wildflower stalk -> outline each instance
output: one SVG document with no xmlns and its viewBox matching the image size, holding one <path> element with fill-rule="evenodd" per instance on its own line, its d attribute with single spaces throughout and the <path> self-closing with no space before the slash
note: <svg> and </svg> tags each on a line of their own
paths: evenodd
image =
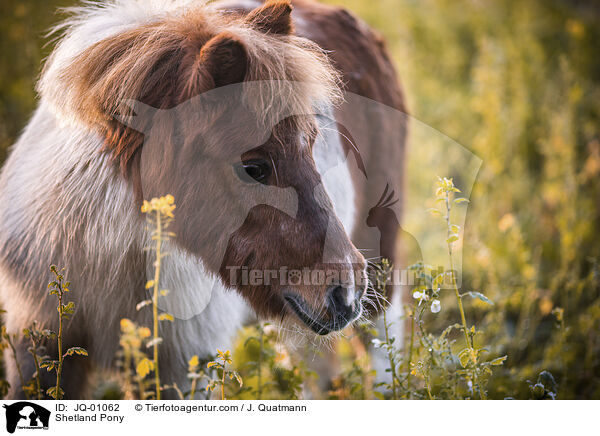
<svg viewBox="0 0 600 436">
<path fill-rule="evenodd" d="M 29 336 L 32 345 L 29 349 L 29 351 L 32 355 L 34 362 L 35 371 L 35 375 L 36 395 L 38 400 L 42 400 L 42 395 L 40 373 L 40 363 L 38 357 L 37 351 L 39 346 L 39 341 L 36 339 L 39 333 L 37 327 L 37 321 L 34 321 L 31 328 L 24 330 L 25 335 Z"/>
<path fill-rule="evenodd" d="M 24 390 L 25 383 L 22 371 L 21 366 L 17 357 L 16 349 L 12 341 L 9 333 L 5 331 L 5 326 L 3 326 L 3 335 L 6 342 L 11 350 L 19 378 L 20 383 L 22 388 L 27 400 L 30 400 L 28 392 Z"/>
<path fill-rule="evenodd" d="M 226 400 L 225 393 L 225 381 L 227 376 L 231 379 L 235 378 L 240 388 L 244 385 L 241 376 L 235 371 L 231 371 L 227 370 L 227 364 L 232 364 L 231 353 L 229 350 L 223 352 L 217 349 L 217 356 L 215 361 L 208 362 L 207 366 L 210 370 L 213 366 L 217 371 L 221 370 L 221 378 L 216 380 L 211 380 L 205 390 L 213 392 L 217 385 L 220 385 L 221 397 L 222 400 Z"/>
<path fill-rule="evenodd" d="M 388 344 L 388 348 L 387 351 L 390 367 L 392 379 L 392 399 L 396 400 L 398 399 L 397 390 L 397 384 L 396 365 L 393 352 L 393 349 L 390 343 L 389 332 L 389 326 L 387 322 L 385 309 L 383 312 L 383 316 L 385 335 L 386 344 Z"/>
<path fill-rule="evenodd" d="M 161 399 L 159 370 L 158 353 L 159 337 L 158 330 L 159 326 L 158 313 L 158 306 L 159 284 L 161 265 L 162 226 L 161 213 L 157 211 L 156 218 L 156 232 L 155 236 L 156 240 L 156 255 L 155 268 L 154 283 L 152 304 L 153 306 L 153 348 L 154 370 L 155 379 L 156 397 L 157 401 Z"/>
<path fill-rule="evenodd" d="M 222 371 L 221 390 L 221 400 L 225 400 L 225 373 L 226 375 L 225 368 L 225 363 L 224 363 Z"/>
<path fill-rule="evenodd" d="M 36 352 L 34 351 L 33 350 L 32 354 L 36 371 L 35 382 L 36 380 L 37 398 L 39 400 L 43 399 L 42 398 L 41 382 L 40 377 L 40 369 L 38 357 Z M 32 337 L 32 343 L 35 348 L 35 343 Z"/>
<path fill-rule="evenodd" d="M 63 323 L 62 313 L 59 312 L 59 328 L 57 337 L 58 355 L 58 359 L 59 361 L 56 373 L 56 388 L 57 398 L 61 398 L 60 391 L 60 384 L 63 365 L 62 347 L 62 343 Z M 62 293 L 60 293 L 58 297 L 60 307 L 62 304 Z"/>
<path fill-rule="evenodd" d="M 123 356 L 124 388 L 125 395 L 125 399 L 133 399 L 133 391 L 134 391 L 132 382 L 131 369 L 132 364 L 133 360 L 129 347 L 124 347 Z M 131 398 L 127 397 L 131 396 Z"/>
<path fill-rule="evenodd" d="M 260 323 L 259 344 L 259 352 L 257 368 L 258 373 L 257 376 L 257 399 L 260 400 L 262 399 L 262 389 L 263 391 L 262 382 L 262 361 L 264 345 L 264 325 Z"/>
<path fill-rule="evenodd" d="M 197 380 L 195 377 L 192 381 L 191 385 L 190 394 L 190 399 L 194 399 L 197 387 Z"/>
<path fill-rule="evenodd" d="M 173 383 L 172 388 L 177 393 L 178 399 L 183 400 L 185 399 L 185 397 L 183 393 L 176 383 Z"/>
<path fill-rule="evenodd" d="M 161 341 L 159 334 L 159 322 L 164 320 L 173 321 L 173 316 L 166 313 L 158 314 L 158 298 L 167 294 L 168 290 L 160 290 L 160 277 L 163 253 L 162 252 L 162 242 L 173 234 L 166 231 L 173 218 L 173 211 L 175 207 L 173 195 L 167 195 L 159 198 L 154 198 L 149 201 L 144 200 L 141 211 L 150 215 L 149 221 L 154 227 L 152 234 L 152 238 L 155 242 L 155 246 L 154 279 L 147 282 L 146 289 L 152 288 L 152 299 L 143 301 L 137 305 L 138 310 L 148 304 L 152 304 L 153 324 L 153 339 L 148 345 L 152 345 L 153 351 L 153 359 L 152 363 L 144 361 L 143 367 L 140 372 L 145 375 L 147 369 L 152 369 L 154 372 L 155 388 L 155 399 L 160 401 L 161 397 L 160 375 L 158 358 L 159 354 L 159 345 Z M 155 214 L 154 218 L 151 213 Z"/>
<path fill-rule="evenodd" d="M 417 304 L 415 300 L 411 313 L 410 318 L 411 316 L 411 320 L 410 329 L 411 327 L 410 337 L 408 357 L 407 364 L 407 375 L 406 379 L 407 385 L 407 398 L 410 399 L 411 397 L 410 381 L 412 373 L 411 368 L 414 347 L 415 325 L 415 316 Z"/>
<path fill-rule="evenodd" d="M 193 400 L 195 396 L 197 388 L 198 380 L 204 378 L 208 378 L 200 369 L 200 361 L 199 356 L 195 355 L 189 359 L 188 364 L 188 378 L 191 379 L 191 387 L 189 393 L 189 398 Z"/>
<path fill-rule="evenodd" d="M 383 310 L 383 320 L 384 326 L 385 342 L 383 343 L 375 339 L 372 343 L 377 343 L 376 347 L 384 347 L 387 353 L 390 368 L 390 373 L 392 377 L 391 389 L 392 395 L 392 399 L 397 400 L 398 398 L 398 390 L 400 386 L 400 382 L 397 373 L 396 355 L 397 351 L 394 345 L 395 338 L 390 338 L 389 329 L 391 325 L 387 321 L 386 310 Z M 381 261 L 381 266 L 376 272 L 375 278 L 376 282 L 376 291 L 384 295 L 389 280 L 389 276 L 391 269 L 388 259 L 383 258 Z"/>
<path fill-rule="evenodd" d="M 429 400 L 433 400 L 435 399 L 432 394 L 431 391 L 430 385 L 429 378 L 428 374 L 424 371 L 423 370 L 423 374 L 427 392 Z"/>
<path fill-rule="evenodd" d="M 48 284 L 49 291 L 49 295 L 56 295 L 58 300 L 57 310 L 59 315 L 58 318 L 59 323 L 58 332 L 56 335 L 58 356 L 56 360 L 47 360 L 41 363 L 40 367 L 45 367 L 48 371 L 55 370 L 56 374 L 56 384 L 54 388 L 48 389 L 47 394 L 55 399 L 63 399 L 64 393 L 60 386 L 64 360 L 68 356 L 78 355 L 85 356 L 89 355 L 84 348 L 78 347 L 71 347 L 63 353 L 63 329 L 64 321 L 70 316 L 74 314 L 75 308 L 75 304 L 71 302 L 63 304 L 65 293 L 69 291 L 70 282 L 63 282 L 64 278 L 55 265 L 51 265 L 50 269 L 55 276 L 55 280 Z"/>
<path fill-rule="evenodd" d="M 194 399 L 195 397 L 197 382 L 196 380 L 193 380 L 191 386 L 190 395 L 190 399 Z"/>
<path fill-rule="evenodd" d="M 457 230 L 457 226 L 453 226 L 450 221 L 451 205 L 451 196 L 453 192 L 461 192 L 454 185 L 451 179 L 443 179 L 440 183 L 440 187 L 438 191 L 444 194 L 444 200 L 446 208 L 445 220 L 447 227 L 447 243 L 450 268 L 451 282 L 456 298 L 461 319 L 463 334 L 464 332 L 466 348 L 469 348 L 470 357 L 474 365 L 477 363 L 477 356 L 474 348 L 473 337 L 469 338 L 469 330 L 466 319 L 462 298 L 458 289 L 455 275 L 452 246 L 453 242 L 458 239 Z M 476 369 L 473 369 L 472 375 L 474 384 L 478 386 L 481 400 L 486 398 L 483 388 L 479 385 Z"/>
<path fill-rule="evenodd" d="M 151 330 L 147 327 L 143 326 L 139 326 L 127 318 L 123 318 L 120 322 L 121 331 L 120 344 L 123 350 L 125 378 L 125 384 L 129 389 L 130 399 L 134 399 L 134 383 L 136 383 L 139 394 L 139 399 L 144 400 L 146 397 L 145 376 L 152 370 L 153 362 L 149 360 L 142 349 L 144 341 L 152 335 Z M 135 367 L 135 374 L 130 370 Z"/>
</svg>

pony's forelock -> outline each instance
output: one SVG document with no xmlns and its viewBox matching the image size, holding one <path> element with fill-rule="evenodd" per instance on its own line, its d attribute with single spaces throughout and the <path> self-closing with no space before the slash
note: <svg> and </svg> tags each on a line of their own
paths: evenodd
<svg viewBox="0 0 600 436">
<path fill-rule="evenodd" d="M 195 54 L 208 39 L 223 32 L 233 35 L 243 44 L 248 56 L 246 82 L 261 82 L 260 86 L 250 88 L 249 105 L 269 123 L 276 121 L 282 112 L 301 114 L 313 113 L 316 106 L 336 104 L 340 99 L 340 79 L 325 53 L 314 42 L 292 35 L 276 35 L 262 32 L 246 22 L 243 17 L 228 15 L 209 6 L 185 1 L 155 0 L 143 3 L 136 0 L 114 0 L 105 4 L 87 2 L 83 6 L 70 9 L 71 17 L 54 29 L 63 34 L 45 67 L 38 85 L 38 92 L 54 109 L 60 120 L 79 123 L 109 131 L 125 100 L 139 100 L 157 107 L 171 107 L 181 102 L 181 97 L 193 97 L 194 92 L 203 92 L 211 80 L 200 71 L 192 77 L 177 77 L 183 83 L 173 84 L 173 75 L 182 73 L 185 68 L 192 69 Z"/>
</svg>

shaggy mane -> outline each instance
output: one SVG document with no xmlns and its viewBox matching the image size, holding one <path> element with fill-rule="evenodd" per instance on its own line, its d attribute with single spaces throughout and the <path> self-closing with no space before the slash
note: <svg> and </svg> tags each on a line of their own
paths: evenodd
<svg viewBox="0 0 600 436">
<path fill-rule="evenodd" d="M 78 123 L 100 130 L 108 138 L 107 145 L 125 168 L 143 140 L 138 133 L 118 123 L 114 118 L 124 111 L 123 104 L 128 100 L 136 100 L 157 108 L 171 108 L 201 93 L 219 86 L 202 65 L 201 49 L 211 38 L 222 34 L 241 43 L 245 49 L 247 60 L 244 82 L 264 81 L 252 99 L 256 113 L 276 119 L 284 107 L 298 114 L 311 114 L 316 106 L 335 103 L 340 99 L 339 77 L 323 51 L 313 42 L 293 35 L 270 32 L 264 28 L 264 16 L 253 23 L 246 18 L 226 13 L 208 5 L 192 5 L 166 1 L 115 0 L 106 4 L 90 3 L 70 10 L 72 16 L 54 29 L 64 33 L 45 66 L 37 88 L 42 98 L 48 101 L 60 120 Z M 288 1 L 270 2 L 277 9 L 288 8 L 288 20 L 291 7 Z"/>
</svg>

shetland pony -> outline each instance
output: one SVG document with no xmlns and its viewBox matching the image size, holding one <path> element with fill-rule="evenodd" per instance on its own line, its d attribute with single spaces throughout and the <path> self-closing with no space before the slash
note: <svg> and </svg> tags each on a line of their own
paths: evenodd
<svg viewBox="0 0 600 436">
<path fill-rule="evenodd" d="M 218 348 L 228 348 L 233 335 L 252 313 L 279 321 L 284 326 L 328 336 L 362 316 L 367 291 L 364 279 L 367 256 L 398 260 L 397 228 L 402 206 L 405 123 L 386 116 L 384 110 L 357 111 L 344 96 L 357 95 L 404 113 L 403 95 L 380 37 L 344 9 L 298 0 L 215 2 L 113 0 L 72 9 L 72 16 L 55 30 L 62 35 L 44 68 L 38 85 L 39 105 L 3 167 L 0 182 L 0 264 L 0 291 L 8 332 L 17 333 L 37 319 L 43 327 L 57 330 L 56 299 L 47 295 L 48 265 L 65 267 L 77 312 L 64 328 L 64 346 L 84 346 L 90 357 L 66 359 L 63 375 L 66 398 L 85 398 L 91 369 L 112 367 L 118 346 L 119 321 L 125 317 L 149 326 L 150 310 L 136 311 L 136 303 L 148 298 L 144 286 L 153 267 L 149 232 L 140 209 L 141 200 L 172 193 L 177 204 L 172 230 L 177 236 L 166 245 L 170 253 L 163 264 L 161 287 L 171 290 L 165 310 L 175 314 L 175 321 L 161 324 L 160 364 L 162 381 L 187 390 L 186 363 L 191 355 L 209 356 Z M 339 279 L 323 283 L 244 282 L 233 270 L 279 271 L 283 268 L 335 271 Z M 376 224 L 388 240 L 383 244 L 363 225 L 370 209 L 389 184 L 401 200 L 390 206 L 391 215 Z M 240 85 L 246 92 L 253 83 L 262 84 L 252 102 L 217 92 Z M 8 358 L 7 369 L 11 399 L 23 396 L 15 363 Z M 17 356 L 27 377 L 34 372 L 25 339 L 16 344 Z M 292 193 L 290 212 L 268 202 L 282 193 Z M 54 384 L 47 374 L 42 375 L 44 388 Z M 48 355 L 56 355 L 55 347 L 48 345 Z"/>
</svg>

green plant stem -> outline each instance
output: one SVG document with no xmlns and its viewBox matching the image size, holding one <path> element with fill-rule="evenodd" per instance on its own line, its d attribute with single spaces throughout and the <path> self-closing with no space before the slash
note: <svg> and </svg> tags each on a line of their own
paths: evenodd
<svg viewBox="0 0 600 436">
<path fill-rule="evenodd" d="M 386 311 L 384 309 L 383 313 L 383 317 L 385 334 L 386 343 L 388 348 L 388 356 L 392 378 L 392 399 L 396 400 L 398 399 L 396 381 L 397 381 L 395 359 L 394 361 L 393 352 L 389 339 L 389 327 L 387 323 L 386 315 Z"/>
<path fill-rule="evenodd" d="M 453 263 L 452 248 L 452 242 L 447 242 L 450 267 L 451 281 L 455 294 L 461 318 L 462 325 L 466 343 L 466 347 L 470 348 L 471 356 L 474 365 L 476 363 L 476 358 L 473 340 L 469 338 L 467 322 L 461 296 L 457 286 Z M 448 238 L 451 234 L 450 212 L 451 210 L 450 203 L 450 192 L 446 192 L 445 200 L 446 208 L 446 215 L 445 217 L 447 226 Z M 479 384 L 475 368 L 473 371 L 473 382 L 478 386 L 481 400 L 486 399 L 486 397 L 480 384 Z"/>
<path fill-rule="evenodd" d="M 456 282 L 454 274 L 453 260 L 452 251 L 452 242 L 447 242 L 449 258 L 451 278 L 453 289 L 454 289 L 460 314 L 463 327 L 463 331 L 465 336 L 466 346 L 472 348 L 472 345 L 469 339 L 468 334 L 468 329 L 464 309 L 459 291 Z M 451 234 L 450 213 L 451 208 L 450 205 L 450 193 L 446 191 L 445 203 L 447 212 L 445 218 L 447 225 L 447 232 L 449 238 Z"/>
<path fill-rule="evenodd" d="M 259 344 L 258 368 L 257 381 L 258 385 L 257 390 L 257 399 L 260 400 L 262 399 L 262 362 L 264 343 L 264 327 L 261 323 L 260 327 Z"/>
<path fill-rule="evenodd" d="M 144 380 L 142 377 L 138 376 L 137 375 L 138 384 L 138 388 L 140 396 L 141 401 L 142 400 L 146 399 L 146 389 L 144 384 Z"/>
<path fill-rule="evenodd" d="M 162 231 L 162 225 L 161 214 L 157 210 L 156 215 L 157 215 L 156 240 L 156 253 L 155 270 L 153 296 L 152 305 L 153 303 L 153 332 L 154 342 L 153 349 L 154 369 L 156 394 L 155 398 L 159 400 L 161 399 L 159 370 L 158 353 L 159 337 L 158 330 L 159 326 L 158 313 L 158 305 L 157 305 L 159 293 L 159 284 L 161 264 L 161 253 Z"/>
<path fill-rule="evenodd" d="M 40 368 L 37 354 L 36 349 L 37 351 L 37 345 L 33 337 L 33 336 L 31 336 L 32 348 L 32 354 L 36 371 L 36 375 L 35 379 L 36 381 L 37 395 L 37 399 L 40 400 L 42 399 L 41 383 L 40 376 Z M 33 331 L 32 334 L 33 335 Z"/>
<path fill-rule="evenodd" d="M 56 372 L 56 378 L 55 399 L 62 399 L 60 386 L 62 369 L 63 365 L 62 343 L 63 323 L 63 307 L 62 303 L 63 293 L 62 285 L 59 281 L 57 285 L 58 295 L 59 329 L 57 335 L 58 357 L 58 366 Z"/>
<path fill-rule="evenodd" d="M 131 380 L 131 370 L 132 360 L 131 355 L 127 347 L 123 347 L 124 349 L 124 360 L 123 369 L 125 380 L 124 379 L 126 398 L 128 393 L 130 393 L 132 399 L 133 397 L 133 390 Z"/>
<path fill-rule="evenodd" d="M 430 400 L 434 400 L 435 399 L 432 395 L 429 382 L 429 376 L 424 373 L 423 373 L 426 386 L 427 393 Z"/>
<path fill-rule="evenodd" d="M 23 389 L 25 385 L 24 379 L 19 361 L 18 361 L 16 349 L 10 338 L 10 334 L 6 333 L 6 340 L 9 345 L 11 349 L 17 370 L 19 378 L 21 384 L 21 388 L 26 397 L 26 399 L 29 399 L 29 396 L 27 392 Z"/>
<path fill-rule="evenodd" d="M 226 363 L 224 361 L 222 371 L 221 390 L 221 399 L 223 400 L 227 399 L 225 397 L 225 374 L 226 376 L 225 367 Z"/>
<path fill-rule="evenodd" d="M 190 391 L 190 399 L 192 400 L 194 399 L 197 385 L 197 378 L 193 378 Z"/>
<path fill-rule="evenodd" d="M 183 394 L 183 393 L 176 383 L 173 383 L 172 387 L 176 392 L 178 396 L 178 399 L 182 400 L 186 399 L 185 398 Z"/>
<path fill-rule="evenodd" d="M 411 368 L 413 352 L 414 345 L 415 323 L 415 316 L 417 304 L 415 300 L 412 311 L 411 316 L 411 330 L 410 337 L 408 358 L 407 365 L 407 375 L 406 379 L 407 385 L 407 398 L 410 399 L 411 397 L 410 381 L 411 377 Z"/>
</svg>

